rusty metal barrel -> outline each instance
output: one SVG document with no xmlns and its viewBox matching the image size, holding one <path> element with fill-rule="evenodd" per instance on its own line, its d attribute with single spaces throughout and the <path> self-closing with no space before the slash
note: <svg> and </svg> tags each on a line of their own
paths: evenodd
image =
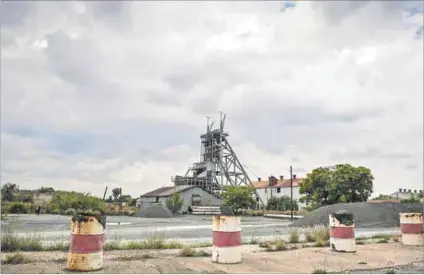
<svg viewBox="0 0 424 275">
<path fill-rule="evenodd" d="M 355 252 L 356 250 L 355 234 L 354 229 L 354 214 L 349 212 L 343 211 L 338 212 L 329 214 L 330 240 L 330 247 L 332 251 L 339 252 Z"/>
<path fill-rule="evenodd" d="M 424 234 L 423 213 L 399 213 L 400 220 L 401 234 L 402 244 L 410 246 L 424 246 Z"/>
<path fill-rule="evenodd" d="M 80 271 L 85 272 L 99 270 L 103 268 L 103 258 L 104 236 L 104 231 L 106 219 L 104 215 L 100 215 L 81 213 L 72 218 L 71 240 L 67 263 L 67 269 L 71 271 Z"/>
<path fill-rule="evenodd" d="M 242 262 L 242 251 L 241 247 L 242 243 L 241 230 L 241 224 L 240 217 L 232 216 L 217 215 L 213 217 L 213 237 L 212 258 L 212 262 L 218 263 L 229 264 L 233 264 Z"/>
</svg>

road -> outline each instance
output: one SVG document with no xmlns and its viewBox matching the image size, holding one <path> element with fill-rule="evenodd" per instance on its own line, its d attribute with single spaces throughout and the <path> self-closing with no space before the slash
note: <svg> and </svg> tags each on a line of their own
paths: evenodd
<svg viewBox="0 0 424 275">
<path fill-rule="evenodd" d="M 203 241 L 211 242 L 211 238 L 212 216 L 195 216 L 187 215 L 180 217 L 176 217 L 168 219 L 156 219 L 133 217 L 113 216 L 107 217 L 107 222 L 105 232 L 106 242 L 117 238 L 123 241 L 135 240 L 150 236 L 154 234 L 163 234 L 166 238 L 189 242 L 196 241 L 196 242 Z M 51 215 L 18 215 L 14 216 L 9 216 L 7 221 L 1 221 L 1 228 L 3 232 L 8 229 L 19 234 L 37 233 L 42 236 L 45 242 L 60 242 L 69 240 L 71 220 L 69 216 Z M 289 230 L 290 221 L 260 217 L 242 217 L 242 234 L 244 239 L 258 238 L 263 239 L 268 239 L 280 235 L 289 235 Z M 356 229 L 356 235 L 371 235 L 375 233 L 388 232 L 386 233 L 398 232 L 399 228 L 368 228 L 366 229 Z"/>
</svg>

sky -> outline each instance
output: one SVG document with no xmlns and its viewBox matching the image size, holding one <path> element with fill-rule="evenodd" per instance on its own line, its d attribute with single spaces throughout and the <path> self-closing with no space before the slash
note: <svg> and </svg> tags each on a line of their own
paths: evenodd
<svg viewBox="0 0 424 275">
<path fill-rule="evenodd" d="M 122 187 L 123 193 L 137 196 L 160 187 L 172 185 L 171 176 L 184 173 L 191 164 L 199 160 L 200 136 L 206 129 L 206 116 L 212 116 L 218 124 L 219 110 L 227 113 L 226 130 L 230 133 L 229 140 L 251 178 L 288 175 L 290 165 L 300 177 L 318 166 L 347 163 L 369 167 L 373 172 L 375 194 L 396 192 L 398 188 L 423 189 L 423 2 L 367 1 L 343 2 L 328 1 L 272 2 L 253 1 L 247 2 L 167 2 L 121 2 L 2 1 L 0 12 L 1 39 L 1 183 L 14 182 L 22 189 L 32 189 L 43 186 L 102 195 L 105 188 Z"/>
</svg>

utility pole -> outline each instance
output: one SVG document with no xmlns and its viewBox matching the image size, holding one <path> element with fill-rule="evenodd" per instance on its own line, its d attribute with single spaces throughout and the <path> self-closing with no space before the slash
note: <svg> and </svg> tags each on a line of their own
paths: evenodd
<svg viewBox="0 0 424 275">
<path fill-rule="evenodd" d="M 290 199 L 291 205 L 291 221 L 293 221 L 293 181 L 292 166 L 290 166 L 290 190 L 291 194 L 290 198 L 291 200 Z"/>
</svg>

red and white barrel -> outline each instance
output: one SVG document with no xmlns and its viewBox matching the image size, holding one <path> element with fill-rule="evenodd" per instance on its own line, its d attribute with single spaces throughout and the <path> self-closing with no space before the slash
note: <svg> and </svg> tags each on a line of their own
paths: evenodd
<svg viewBox="0 0 424 275">
<path fill-rule="evenodd" d="M 355 234 L 354 229 L 354 217 L 352 213 L 346 212 L 342 212 L 332 213 L 329 215 L 330 247 L 332 251 L 341 252 L 355 252 L 356 250 Z"/>
<path fill-rule="evenodd" d="M 68 256 L 67 269 L 71 271 L 94 271 L 103 268 L 103 258 L 104 236 L 104 227 L 96 217 L 89 215 L 78 215 L 72 218 L 72 227 L 70 248 Z"/>
<path fill-rule="evenodd" d="M 401 233 L 402 245 L 419 246 L 424 246 L 424 236 L 423 213 L 399 213 L 400 219 Z"/>
<path fill-rule="evenodd" d="M 240 217 L 230 216 L 225 216 L 217 215 L 213 217 L 213 237 L 212 258 L 212 262 L 218 263 L 231 264 L 238 263 L 242 262 L 242 258 L 241 247 L 242 243 L 241 230 L 241 226 Z"/>
</svg>

